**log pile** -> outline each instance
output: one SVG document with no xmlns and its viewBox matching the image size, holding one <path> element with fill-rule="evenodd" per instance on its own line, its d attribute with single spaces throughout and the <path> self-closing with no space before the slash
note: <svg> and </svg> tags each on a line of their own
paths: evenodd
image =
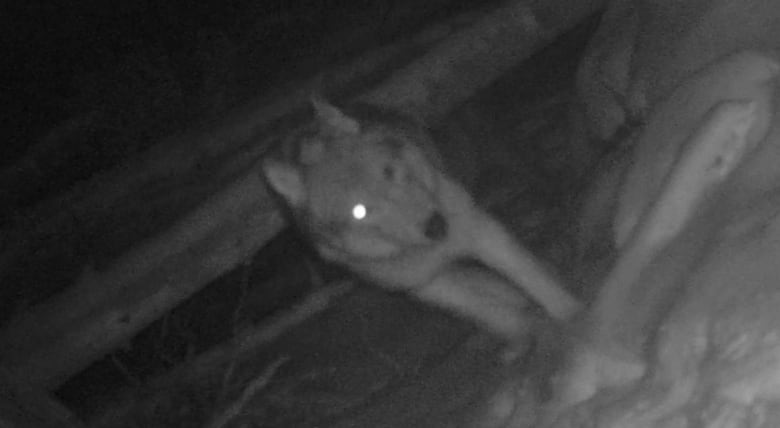
<svg viewBox="0 0 780 428">
<path fill-rule="evenodd" d="M 323 71 L 281 91 L 251 102 L 217 124 L 166 138 L 144 153 L 13 216 L 1 229 L 0 282 L 34 287 L 51 296 L 28 307 L 19 304 L 0 327 L 0 363 L 33 390 L 51 391 L 98 359 L 120 347 L 143 329 L 216 279 L 240 267 L 282 230 L 286 222 L 259 175 L 258 162 L 271 150 L 277 147 L 304 120 L 307 97 L 315 90 L 335 100 L 360 99 L 395 107 L 436 123 L 452 109 L 599 8 L 601 2 L 537 2 L 511 1 L 489 10 L 462 15 Z M 41 273 L 56 265 L 57 275 Z M 347 289 L 336 287 L 336 295 Z"/>
</svg>

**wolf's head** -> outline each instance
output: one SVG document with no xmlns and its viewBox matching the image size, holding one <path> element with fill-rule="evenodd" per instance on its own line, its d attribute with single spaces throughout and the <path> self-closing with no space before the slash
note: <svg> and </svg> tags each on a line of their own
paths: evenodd
<svg viewBox="0 0 780 428">
<path fill-rule="evenodd" d="M 437 189 L 441 173 L 432 154 L 432 142 L 426 130 L 411 119 L 370 106 L 357 106 L 354 112 L 347 113 L 324 101 L 314 99 L 315 118 L 312 132 L 299 141 L 297 159 L 293 162 L 267 159 L 262 166 L 268 183 L 287 203 L 300 228 L 307 233 L 324 256 L 331 259 L 392 257 L 410 248 L 435 244 L 447 238 L 448 224 L 440 206 Z"/>
</svg>

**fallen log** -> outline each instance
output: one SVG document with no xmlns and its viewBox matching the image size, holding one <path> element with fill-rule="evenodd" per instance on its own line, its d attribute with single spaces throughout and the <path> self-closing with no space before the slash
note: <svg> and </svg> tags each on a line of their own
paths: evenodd
<svg viewBox="0 0 780 428">
<path fill-rule="evenodd" d="M 104 270 L 99 271 L 88 267 L 78 280 L 64 291 L 17 317 L 5 326 L 0 337 L 2 364 L 35 386 L 54 388 L 94 360 L 131 339 L 134 334 L 203 287 L 250 256 L 275 235 L 284 222 L 279 212 L 265 194 L 266 188 L 256 167 L 250 167 L 234 181 L 163 233 L 138 244 Z"/>
<path fill-rule="evenodd" d="M 64 406 L 52 397 L 40 390 L 31 387 L 25 383 L 20 381 L 7 370 L 0 368 L 0 426 L 7 428 L 85 428 L 84 424 Z"/>
</svg>

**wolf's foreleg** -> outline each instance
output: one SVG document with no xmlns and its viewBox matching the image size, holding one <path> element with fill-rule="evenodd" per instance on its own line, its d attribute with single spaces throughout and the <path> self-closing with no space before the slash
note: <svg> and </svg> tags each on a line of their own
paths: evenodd
<svg viewBox="0 0 780 428">
<path fill-rule="evenodd" d="M 472 250 L 476 258 L 505 276 L 512 284 L 521 289 L 540 305 L 553 318 L 559 321 L 567 321 L 580 311 L 582 305 L 565 288 L 562 281 L 557 277 L 555 273 L 516 240 L 504 226 L 485 212 L 479 212 L 474 215 L 473 242 Z"/>
<path fill-rule="evenodd" d="M 444 270 L 428 284 L 413 291 L 414 295 L 423 301 L 449 310 L 465 318 L 475 321 L 490 332 L 511 342 L 527 337 L 531 329 L 531 316 L 528 311 L 528 301 L 507 280 L 486 269 L 475 266 L 463 266 Z"/>
<path fill-rule="evenodd" d="M 503 276 L 515 287 L 525 293 L 538 303 L 553 318 L 560 321 L 568 320 L 581 309 L 581 304 L 567 292 L 556 275 L 529 251 L 523 247 L 505 227 L 488 213 L 475 205 L 466 190 L 456 182 L 444 177 L 439 184 L 440 197 L 451 229 L 451 238 L 446 245 L 451 252 L 476 259 Z"/>
</svg>

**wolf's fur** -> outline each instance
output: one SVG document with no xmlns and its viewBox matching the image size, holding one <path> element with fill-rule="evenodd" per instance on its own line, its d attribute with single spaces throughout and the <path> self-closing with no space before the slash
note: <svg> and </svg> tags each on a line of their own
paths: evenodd
<svg viewBox="0 0 780 428">
<path fill-rule="evenodd" d="M 531 296 L 555 318 L 566 319 L 577 310 L 579 304 L 559 286 L 557 281 L 491 216 L 476 206 L 464 188 L 445 174 L 429 133 L 413 120 L 396 113 L 365 105 L 343 111 L 323 101 L 314 100 L 316 119 L 310 133 L 298 141 L 298 152 L 293 161 L 266 160 L 264 170 L 269 184 L 288 204 L 296 222 L 324 258 L 346 266 L 356 273 L 386 288 L 406 290 L 424 301 L 447 308 L 481 323 L 490 330 L 508 338 L 524 333 L 527 326 L 522 289 Z M 456 263 L 462 259 L 472 259 L 492 268 L 493 272 Z"/>
</svg>

